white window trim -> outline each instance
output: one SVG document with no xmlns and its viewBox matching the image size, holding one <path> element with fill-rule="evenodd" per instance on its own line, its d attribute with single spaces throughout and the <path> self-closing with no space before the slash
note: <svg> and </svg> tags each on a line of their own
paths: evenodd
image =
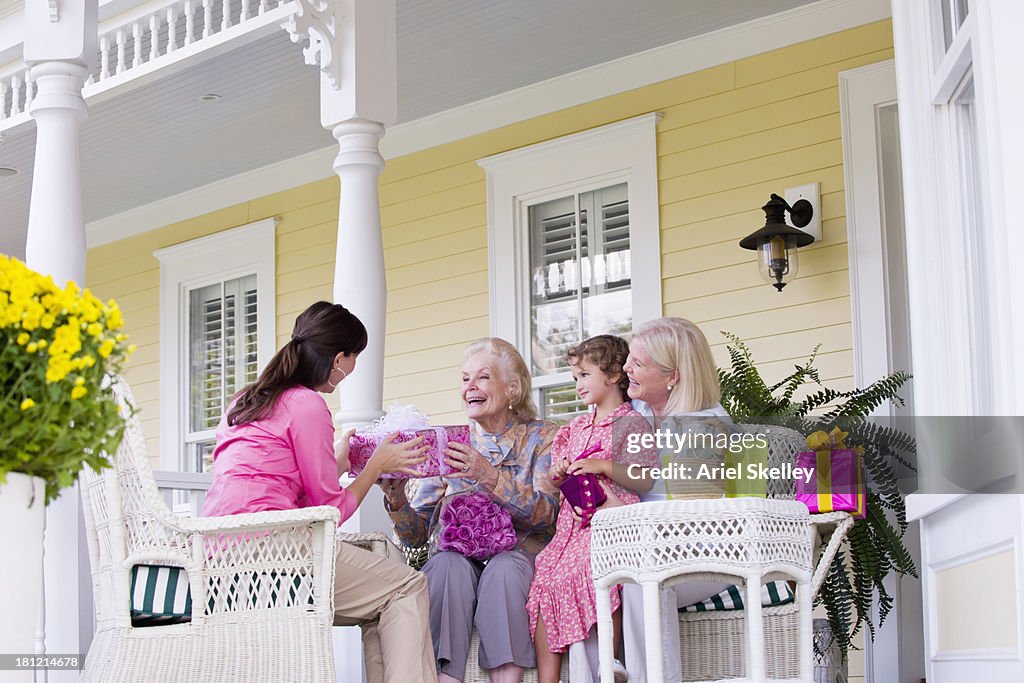
<svg viewBox="0 0 1024 683">
<path fill-rule="evenodd" d="M 915 379 L 915 408 L 918 415 L 973 415 L 982 401 L 994 401 L 995 413 L 1007 413 L 1019 390 L 1014 378 L 1021 361 L 1015 356 L 1013 316 L 988 315 L 983 322 L 987 332 L 982 349 L 971 335 L 972 304 L 960 249 L 966 237 L 961 216 L 961 186 L 951 168 L 948 140 L 952 122 L 946 103 L 969 68 L 974 78 L 980 189 L 977 197 L 982 211 L 979 228 L 991 245 L 1009 244 L 1003 197 L 1004 165 L 999 118 L 1008 111 L 999 100 L 1000 89 L 990 40 L 994 27 L 989 3 L 972 2 L 970 13 L 948 50 L 942 50 L 941 17 L 925 3 L 893 3 L 893 23 L 903 166 L 907 248 Z M 989 311 L 1013 311 L 1014 305 L 1009 249 L 992 249 L 976 277 L 988 279 Z M 993 359 L 993 366 L 1001 369 L 992 376 L 992 386 L 975 386 L 969 364 L 962 361 L 982 354 Z"/>
<path fill-rule="evenodd" d="M 184 355 L 188 347 L 188 292 L 199 287 L 251 274 L 256 274 L 258 303 L 257 326 L 258 341 L 257 348 L 258 365 L 261 370 L 273 355 L 276 345 L 275 282 L 275 231 L 277 218 L 271 218 L 155 251 L 154 255 L 161 263 L 160 282 L 160 465 L 162 469 L 176 471 L 182 468 L 184 461 L 183 435 L 187 424 L 188 409 L 186 395 L 188 365 Z"/>
<path fill-rule="evenodd" d="M 634 326 L 662 315 L 660 239 L 656 140 L 656 125 L 662 114 L 651 113 L 478 160 L 487 173 L 490 334 L 508 340 L 521 350 L 529 349 L 531 333 L 530 326 L 528 260 L 528 206 L 545 200 L 627 182 L 630 207 L 630 229 L 632 313 Z"/>
</svg>

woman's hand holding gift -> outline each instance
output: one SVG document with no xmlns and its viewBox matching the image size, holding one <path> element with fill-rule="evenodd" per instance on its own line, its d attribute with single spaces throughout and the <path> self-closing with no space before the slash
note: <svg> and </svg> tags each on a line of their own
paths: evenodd
<svg viewBox="0 0 1024 683">
<path fill-rule="evenodd" d="M 492 488 L 497 484 L 498 476 L 498 470 L 478 451 L 470 445 L 454 442 L 449 442 L 448 447 L 444 450 L 445 462 L 456 471 L 446 476 L 453 479 L 468 479 Z"/>
<path fill-rule="evenodd" d="M 350 429 L 343 434 L 335 445 L 335 456 L 338 468 L 337 470 L 339 478 L 345 473 L 351 470 L 349 457 L 350 445 L 349 440 L 355 433 L 356 429 Z"/>
<path fill-rule="evenodd" d="M 397 433 L 393 433 L 387 435 L 376 448 L 367 464 L 367 468 L 375 467 L 377 471 L 377 479 L 381 475 L 388 473 L 403 473 L 415 477 L 418 473 L 415 467 L 426 461 L 428 448 L 424 443 L 424 438 L 420 436 L 405 442 L 394 443 Z"/>
</svg>

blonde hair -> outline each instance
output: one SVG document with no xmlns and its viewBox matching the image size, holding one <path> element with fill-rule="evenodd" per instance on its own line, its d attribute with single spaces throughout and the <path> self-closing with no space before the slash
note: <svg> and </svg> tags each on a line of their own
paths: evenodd
<svg viewBox="0 0 1024 683">
<path fill-rule="evenodd" d="M 666 416 L 707 410 L 720 402 L 721 394 L 718 372 L 705 336 L 695 324 L 682 318 L 664 317 L 641 324 L 634 333 L 633 340 L 640 342 L 653 363 L 665 373 L 678 372 L 679 377 L 669 394 L 665 409 Z"/>
<path fill-rule="evenodd" d="M 480 339 L 469 344 L 464 351 L 464 362 L 473 356 L 482 353 L 492 356 L 498 360 L 498 370 L 502 380 L 514 388 L 514 394 L 509 399 L 514 422 L 527 423 L 537 419 L 537 409 L 532 399 L 532 384 L 530 372 L 524 360 L 516 348 L 510 343 L 500 338 L 490 337 Z"/>
</svg>

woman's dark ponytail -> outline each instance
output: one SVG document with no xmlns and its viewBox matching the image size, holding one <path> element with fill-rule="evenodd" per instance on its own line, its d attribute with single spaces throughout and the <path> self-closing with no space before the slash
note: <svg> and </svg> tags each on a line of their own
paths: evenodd
<svg viewBox="0 0 1024 683">
<path fill-rule="evenodd" d="M 290 340 L 272 358 L 257 380 L 239 393 L 226 419 L 229 425 L 245 424 L 264 418 L 273 408 L 277 400 L 284 391 L 295 386 L 303 386 L 313 389 L 324 384 L 329 377 L 335 356 L 340 352 L 348 355 L 360 353 L 367 345 L 367 332 L 360 320 L 342 305 L 321 301 L 310 306 L 297 317 Z"/>
</svg>

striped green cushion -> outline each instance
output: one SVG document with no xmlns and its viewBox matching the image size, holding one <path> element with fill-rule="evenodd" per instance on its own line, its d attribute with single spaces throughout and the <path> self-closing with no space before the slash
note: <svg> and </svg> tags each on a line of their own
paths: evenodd
<svg viewBox="0 0 1024 683">
<path fill-rule="evenodd" d="M 704 601 L 680 608 L 679 612 L 695 612 L 739 610 L 743 610 L 743 599 L 741 591 L 735 586 L 730 586 L 728 589 Z M 764 583 L 761 588 L 761 601 L 763 607 L 777 606 L 792 603 L 795 598 L 794 594 L 788 583 L 784 581 Z"/>
<path fill-rule="evenodd" d="M 188 575 L 181 567 L 151 565 L 137 565 L 132 568 L 131 577 L 131 601 L 130 612 L 133 626 L 146 626 L 163 625 L 187 622 L 191 621 L 192 603 Z"/>
</svg>

